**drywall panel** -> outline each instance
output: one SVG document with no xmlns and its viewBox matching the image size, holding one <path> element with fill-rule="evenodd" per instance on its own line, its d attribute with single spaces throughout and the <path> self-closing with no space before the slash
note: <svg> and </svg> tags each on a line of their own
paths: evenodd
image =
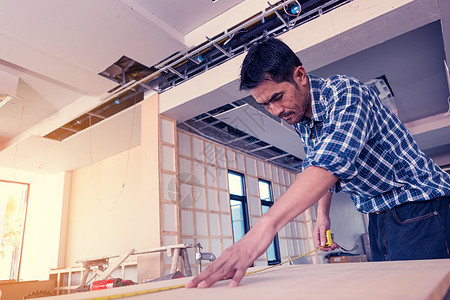
<svg viewBox="0 0 450 300">
<path fill-rule="evenodd" d="M 306 236 L 306 233 L 303 226 L 302 227 L 300 222 L 296 222 L 297 230 L 299 238 L 300 237 Z"/>
<path fill-rule="evenodd" d="M 251 220 L 251 224 L 250 224 L 252 228 L 254 225 L 255 225 L 259 218 L 260 217 L 253 217 L 253 216 L 249 219 Z"/>
<path fill-rule="evenodd" d="M 204 185 L 206 184 L 205 179 L 205 171 L 204 166 L 202 163 L 194 162 L 194 173 L 193 171 L 194 176 L 192 182 L 193 182 L 200 185 Z"/>
<path fill-rule="evenodd" d="M 141 171 L 142 162 L 141 155 L 141 147 L 130 150 L 129 160 L 127 152 L 116 155 L 94 165 L 73 171 L 72 175 L 67 242 L 66 266 L 74 266 L 77 260 L 109 255 L 119 255 L 131 248 L 140 249 L 145 249 L 159 246 L 159 200 L 158 193 L 153 192 L 149 197 L 141 194 L 142 181 L 143 177 Z M 158 216 L 151 218 L 145 210 L 145 203 L 155 203 Z M 149 226 L 153 226 L 158 229 L 150 235 L 151 230 L 143 230 Z M 100 241 L 98 232 L 103 232 Z M 123 171 L 127 168 L 126 177 Z"/>
<path fill-rule="evenodd" d="M 271 177 L 273 182 L 275 183 L 279 183 L 279 181 L 277 167 L 276 167 L 273 165 L 271 165 L 271 171 L 272 177 Z"/>
<path fill-rule="evenodd" d="M 283 172 L 284 174 L 284 183 L 286 186 L 290 186 L 291 185 L 290 176 L 289 177 L 290 173 L 288 172 Z"/>
<path fill-rule="evenodd" d="M 190 182 L 192 178 L 192 161 L 187 159 L 181 158 L 179 158 L 179 178 L 181 182 Z"/>
<path fill-rule="evenodd" d="M 294 253 L 292 245 L 292 241 L 291 240 L 288 244 L 287 248 L 288 254 L 289 258 L 290 257 L 294 256 Z"/>
<path fill-rule="evenodd" d="M 181 215 L 181 231 L 182 235 L 189 236 L 195 235 L 194 234 L 194 222 L 193 213 L 190 211 L 182 210 Z"/>
<path fill-rule="evenodd" d="M 257 178 L 249 176 L 247 176 L 247 185 L 248 189 L 247 190 L 247 194 L 250 195 L 259 197 L 258 189 L 258 185 Z"/>
<path fill-rule="evenodd" d="M 273 195 L 275 200 L 278 200 L 280 197 L 281 196 L 280 193 L 279 185 L 277 184 L 272 184 Z"/>
<path fill-rule="evenodd" d="M 207 214 L 202 212 L 196 212 L 196 221 L 197 235 L 206 236 L 208 236 L 208 227 Z"/>
<path fill-rule="evenodd" d="M 215 117 L 246 133 L 260 139 L 285 151 L 302 159 L 305 159 L 304 149 L 297 143 L 285 143 L 290 140 L 295 141 L 299 140 L 298 135 L 291 126 L 285 126 L 248 104 L 243 105 L 220 114 Z M 254 174 L 251 169 L 247 174 Z"/>
<path fill-rule="evenodd" d="M 265 177 L 264 171 L 264 167 L 262 162 L 258 160 L 257 161 L 257 173 L 258 177 Z"/>
<path fill-rule="evenodd" d="M 192 187 L 191 185 L 185 184 L 181 184 L 180 187 L 180 207 L 185 208 L 189 208 L 193 206 Z"/>
<path fill-rule="evenodd" d="M 205 156 L 204 161 L 209 164 L 215 164 L 215 153 L 213 144 L 207 141 L 205 141 L 204 144 L 204 150 Z"/>
<path fill-rule="evenodd" d="M 212 166 L 206 166 L 206 175 L 205 173 L 206 179 L 206 185 L 210 187 L 216 187 L 217 185 L 217 181 L 216 183 L 217 177 L 216 172 L 216 168 Z"/>
<path fill-rule="evenodd" d="M 292 173 L 289 174 L 290 180 L 290 185 L 292 185 L 296 178 L 296 175 Z"/>
<path fill-rule="evenodd" d="M 256 216 L 260 216 L 261 215 L 260 200 L 258 197 L 254 197 L 250 196 L 248 199 L 249 209 L 250 215 Z"/>
<path fill-rule="evenodd" d="M 224 168 L 226 167 L 225 150 L 223 147 L 215 145 L 215 155 L 216 161 L 218 166 Z"/>
<path fill-rule="evenodd" d="M 192 147 L 193 151 L 193 158 L 197 159 L 198 160 L 203 161 L 204 157 L 203 152 L 204 154 L 203 147 L 203 141 L 195 137 L 192 137 L 192 141 L 193 143 Z"/>
<path fill-rule="evenodd" d="M 219 201 L 220 211 L 222 212 L 229 213 L 230 209 L 229 201 L 229 197 L 228 193 L 223 191 L 219 191 Z"/>
<path fill-rule="evenodd" d="M 223 247 L 224 250 L 232 245 L 233 241 L 232 239 L 222 239 L 222 243 Z"/>
<path fill-rule="evenodd" d="M 235 152 L 228 149 L 227 148 L 226 153 L 227 164 L 229 168 L 236 168 L 236 161 Z"/>
<path fill-rule="evenodd" d="M 195 241 L 202 243 L 205 251 L 221 251 L 229 246 L 232 242 L 232 231 L 231 218 L 229 213 L 230 209 L 227 181 L 227 170 L 219 166 L 219 160 L 208 158 L 206 149 L 216 149 L 217 156 L 221 147 L 215 143 L 193 135 L 192 139 L 196 139 L 198 154 L 204 145 L 204 154 L 192 159 L 194 178 L 193 182 L 185 181 L 181 184 L 182 195 L 183 190 L 190 186 L 194 192 L 193 201 L 194 205 L 188 208 L 180 205 L 182 213 L 182 223 L 187 221 L 192 216 L 192 226 L 196 228 L 191 234 Z M 243 173 L 246 177 L 246 189 L 248 198 L 251 227 L 257 222 L 261 214 L 261 210 L 258 189 L 257 165 L 259 164 L 261 173 L 267 174 L 273 174 L 278 178 L 282 178 L 281 183 L 273 183 L 272 178 L 265 178 L 271 181 L 275 189 L 279 192 L 280 188 L 284 190 L 287 188 L 285 180 L 285 171 L 272 165 L 231 149 L 224 147 L 222 152 L 225 166 L 235 165 L 232 169 Z M 288 253 L 287 247 L 291 248 L 290 252 L 294 252 L 293 242 L 298 245 L 300 239 L 297 235 L 296 222 L 283 228 L 280 234 L 284 236 L 280 243 L 284 243 L 285 252 Z M 180 170 L 187 170 L 190 160 L 183 156 L 180 160 Z M 259 262 L 262 266 L 267 264 L 266 257 L 262 256 Z M 221 237 L 221 246 L 214 241 L 215 237 Z M 189 236 L 182 232 L 181 240 Z M 187 209 L 188 218 L 184 216 Z"/>
<path fill-rule="evenodd" d="M 272 179 L 271 166 L 270 164 L 266 163 L 264 163 L 265 177 L 268 178 Z"/>
<path fill-rule="evenodd" d="M 295 221 L 292 222 L 290 222 L 289 225 L 291 229 L 291 236 L 294 237 L 301 237 L 298 235 L 296 223 Z"/>
<path fill-rule="evenodd" d="M 209 222 L 209 235 L 212 236 L 220 236 L 220 226 L 219 215 L 214 213 L 210 213 L 208 214 Z"/>
<path fill-rule="evenodd" d="M 179 154 L 182 155 L 186 156 L 191 157 L 191 140 L 190 135 L 185 134 L 181 132 L 178 132 L 178 144 Z"/>
<path fill-rule="evenodd" d="M 196 209 L 201 209 L 205 210 L 207 209 L 206 204 L 206 195 L 205 188 L 195 188 L 194 191 L 194 204 Z"/>
<path fill-rule="evenodd" d="M 175 126 L 174 122 L 161 118 L 161 141 L 164 142 L 171 144 L 174 144 L 175 142 L 174 136 L 175 130 Z"/>
<path fill-rule="evenodd" d="M 294 257 L 295 256 L 299 256 L 297 255 L 304 254 L 299 251 L 298 241 L 296 240 L 295 239 L 292 243 L 293 245 L 294 250 L 293 248 Z"/>
<path fill-rule="evenodd" d="M 283 195 L 286 191 L 286 186 L 282 185 L 281 187 L 280 185 L 280 195 Z"/>
<path fill-rule="evenodd" d="M 175 149 L 172 147 L 167 146 L 162 144 L 161 149 L 161 157 L 162 169 L 170 171 L 175 172 Z"/>
<path fill-rule="evenodd" d="M 232 236 L 231 222 L 231 218 L 230 215 L 226 214 L 221 214 L 220 216 L 221 232 L 222 236 Z"/>
<path fill-rule="evenodd" d="M 209 239 L 201 238 L 197 238 L 197 242 L 200 243 L 204 250 L 202 251 L 207 251 L 204 249 L 209 249 L 210 245 L 209 247 Z"/>
<path fill-rule="evenodd" d="M 210 253 L 211 251 L 214 255 L 218 256 L 222 253 L 221 240 L 219 239 L 211 239 L 210 242 Z"/>
<path fill-rule="evenodd" d="M 283 185 L 287 183 L 284 182 L 284 173 L 283 175 L 284 171 L 280 168 L 278 168 L 278 175 L 279 183 Z"/>
<path fill-rule="evenodd" d="M 177 244 L 177 240 L 175 235 L 164 235 L 163 238 L 163 246 L 175 245 Z M 168 264 L 172 263 L 171 262 L 171 258 L 170 258 L 167 260 L 165 260 L 165 264 L 168 261 Z M 167 257 L 167 255 L 166 253 L 162 256 Z"/>
<path fill-rule="evenodd" d="M 217 211 L 219 210 L 218 203 L 218 191 L 214 189 L 207 189 L 208 210 L 213 211 Z"/>
<path fill-rule="evenodd" d="M 228 190 L 227 184 L 228 180 L 227 175 L 227 171 L 224 169 L 216 169 L 217 173 L 217 179 L 218 187 L 221 189 Z"/>
<path fill-rule="evenodd" d="M 280 248 L 280 252 L 282 259 L 288 257 L 287 246 L 286 247 L 286 242 L 285 240 L 281 240 L 279 244 Z"/>
<path fill-rule="evenodd" d="M 249 175 L 256 176 L 257 176 L 256 171 L 256 165 L 255 159 L 251 158 L 252 157 L 245 156 L 246 173 Z"/>
<path fill-rule="evenodd" d="M 176 211 L 176 206 L 173 204 L 162 203 L 163 223 L 163 227 L 161 228 L 165 231 L 176 231 L 177 218 Z"/>
<path fill-rule="evenodd" d="M 176 199 L 176 179 L 175 175 L 163 173 L 161 177 L 162 198 L 162 199 L 167 200 L 175 201 Z"/>
<path fill-rule="evenodd" d="M 240 171 L 244 172 L 245 171 L 244 156 L 242 154 L 238 153 L 236 153 L 236 168 Z"/>
<path fill-rule="evenodd" d="M 291 227 L 290 228 L 290 223 L 286 224 L 288 225 L 285 225 L 284 229 L 285 231 L 285 235 L 288 237 L 292 236 Z"/>
<path fill-rule="evenodd" d="M 138 220 L 136 223 L 136 216 L 129 222 L 140 225 L 139 230 L 132 230 L 138 238 L 144 242 L 146 247 L 131 247 L 119 239 L 121 247 L 144 249 L 159 247 L 161 246 L 161 211 L 160 200 L 161 202 L 160 188 L 161 184 L 160 173 L 160 146 L 160 130 L 159 103 L 159 95 L 154 95 L 141 102 L 141 163 L 138 167 L 140 171 L 141 181 L 134 183 L 140 186 L 135 189 L 141 192 L 140 203 L 133 208 L 139 211 Z M 162 270 L 162 266 L 159 254 L 152 257 L 155 266 L 150 273 L 155 277 L 161 276 Z M 133 218 L 133 214 L 128 214 L 128 218 Z M 122 226 L 125 230 L 128 226 Z"/>
</svg>

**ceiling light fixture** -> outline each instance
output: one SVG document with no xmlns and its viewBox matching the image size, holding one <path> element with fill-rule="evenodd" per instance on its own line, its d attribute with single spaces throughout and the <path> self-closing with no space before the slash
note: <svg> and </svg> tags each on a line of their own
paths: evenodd
<svg viewBox="0 0 450 300">
<path fill-rule="evenodd" d="M 19 79 L 19 77 L 6 72 L 0 70 L 0 108 L 2 107 L 14 98 L 19 98 L 15 95 L 17 94 L 17 90 Z"/>
<path fill-rule="evenodd" d="M 12 96 L 9 95 L 5 93 L 0 92 L 0 108 L 2 107 L 12 99 Z"/>
</svg>

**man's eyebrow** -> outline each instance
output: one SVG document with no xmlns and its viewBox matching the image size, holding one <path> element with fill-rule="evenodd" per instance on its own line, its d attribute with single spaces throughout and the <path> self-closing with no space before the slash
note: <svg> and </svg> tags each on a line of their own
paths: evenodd
<svg viewBox="0 0 450 300">
<path fill-rule="evenodd" d="M 284 93 L 281 90 L 280 92 L 276 92 L 272 95 L 270 99 L 264 102 L 258 104 L 263 105 L 264 105 L 269 103 L 273 101 L 277 98 L 282 94 Z"/>
</svg>

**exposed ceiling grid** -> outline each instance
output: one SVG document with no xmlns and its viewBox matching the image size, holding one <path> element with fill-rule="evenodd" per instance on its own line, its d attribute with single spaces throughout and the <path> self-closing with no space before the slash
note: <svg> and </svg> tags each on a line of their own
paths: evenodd
<svg viewBox="0 0 450 300">
<path fill-rule="evenodd" d="M 119 84 L 97 74 L 125 55 L 148 68 L 173 55 L 186 52 L 223 30 L 227 30 L 269 6 L 266 0 L 222 0 L 214 3 L 210 0 L 181 1 L 177 0 L 85 0 L 68 2 L 11 0 L 3 0 L 0 5 L 0 69 L 19 76 L 18 95 L 22 100 L 11 101 L 0 109 L 0 144 L 8 148 L 0 152 L 0 166 L 10 166 L 11 155 L 18 159 L 16 167 L 45 172 L 55 172 L 83 166 L 92 162 L 79 147 L 87 146 L 86 132 L 80 132 L 63 142 L 48 141 L 40 137 L 65 124 L 78 128 L 77 118 L 107 102 L 108 92 Z M 442 60 L 449 55 L 444 50 L 450 39 L 448 6 L 445 0 L 358 0 L 339 8 L 339 14 L 326 14 L 315 16 L 316 20 L 329 22 L 308 22 L 280 36 L 296 49 L 303 49 L 299 54 L 309 71 L 321 76 L 327 76 L 335 73 L 348 74 L 365 81 L 381 75 L 386 75 L 394 91 L 400 118 L 410 126 L 419 119 L 430 118 L 430 124 L 440 123 L 438 127 L 417 134 L 416 138 L 426 151 L 445 163 L 450 152 L 449 127 L 441 121 L 448 108 L 447 100 L 449 93 Z M 248 93 L 238 91 L 238 80 L 227 77 L 231 69 L 235 69 L 236 63 L 225 63 L 201 77 L 204 85 L 220 83 L 215 89 L 195 96 L 190 100 L 164 113 L 181 123 L 234 101 L 247 97 Z M 130 123 L 119 114 L 91 128 L 104 136 L 103 145 L 94 144 L 97 159 L 127 149 L 129 141 L 124 130 L 120 139 L 110 138 L 114 134 L 107 126 L 126 129 Z M 275 149 L 270 150 L 271 145 L 253 135 L 256 131 L 251 128 L 241 136 L 228 137 L 234 144 L 267 159 L 286 156 L 289 152 L 282 142 L 274 142 Z M 235 134 L 238 129 L 220 119 L 220 115 L 215 115 L 216 120 L 203 126 L 211 134 L 223 134 L 223 129 Z M 357 16 L 361 24 L 355 28 L 345 27 L 355 22 L 346 14 L 355 9 L 362 12 Z M 320 23 L 332 25 L 337 35 L 313 27 Z M 304 0 L 299 2 L 306 7 L 335 1 Z M 306 46 L 313 35 L 326 34 L 322 42 Z M 195 79 L 185 85 L 197 91 L 203 89 Z M 174 79 L 185 76 L 184 72 L 172 66 Z M 384 13 L 370 21 L 370 13 L 373 9 Z M 222 113 L 228 120 L 235 119 L 230 111 Z M 180 85 L 169 91 L 180 90 L 186 90 Z M 232 60 L 240 62 L 241 56 Z M 184 93 L 195 95 L 191 90 Z M 253 105 L 246 99 L 246 105 Z"/>
</svg>

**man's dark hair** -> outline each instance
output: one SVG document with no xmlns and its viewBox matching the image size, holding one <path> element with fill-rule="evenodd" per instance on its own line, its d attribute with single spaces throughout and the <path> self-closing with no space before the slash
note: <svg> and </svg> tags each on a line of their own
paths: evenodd
<svg viewBox="0 0 450 300">
<path fill-rule="evenodd" d="M 241 68 L 240 83 L 240 90 L 246 90 L 251 89 L 259 85 L 264 80 L 268 78 L 267 74 L 274 82 L 278 83 L 286 81 L 293 82 L 293 73 L 295 68 L 302 65 L 301 61 L 291 49 L 282 41 L 274 38 L 270 38 L 265 41 L 259 42 L 251 46 L 244 60 Z"/>
</svg>

